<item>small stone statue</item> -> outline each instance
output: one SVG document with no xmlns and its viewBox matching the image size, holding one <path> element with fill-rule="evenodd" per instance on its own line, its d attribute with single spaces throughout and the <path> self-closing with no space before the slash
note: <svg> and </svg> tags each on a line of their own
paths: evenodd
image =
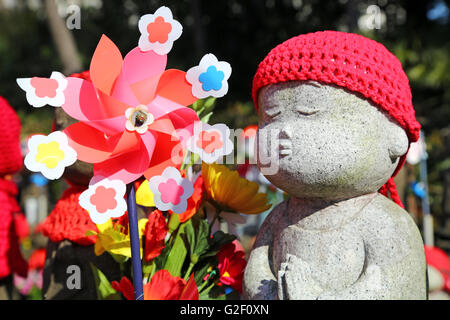
<svg viewBox="0 0 450 320">
<path fill-rule="evenodd" d="M 273 184 L 288 193 L 290 197 L 274 209 L 260 229 L 245 271 L 243 288 L 246 299 L 426 299 L 426 265 L 422 240 L 419 230 L 408 213 L 404 210 L 392 179 L 402 166 L 410 143 L 418 140 L 420 127 L 415 118 L 409 83 L 400 63 L 383 45 L 359 35 L 332 31 L 324 31 L 294 37 L 274 48 L 260 64 L 253 83 L 253 97 L 260 116 L 258 136 L 258 167 Z M 388 191 L 393 201 L 387 198 Z"/>
</svg>

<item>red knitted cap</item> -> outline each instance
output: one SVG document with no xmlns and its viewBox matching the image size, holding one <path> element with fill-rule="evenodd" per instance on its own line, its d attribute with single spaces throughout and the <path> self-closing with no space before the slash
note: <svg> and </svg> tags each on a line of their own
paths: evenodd
<svg viewBox="0 0 450 320">
<path fill-rule="evenodd" d="M 23 163 L 23 159 L 20 146 L 20 135 L 21 125 L 18 117 L 14 110 L 4 98 L 0 96 L 0 127 L 2 131 L 0 135 L 0 176 L 14 173 L 20 170 Z"/>
<path fill-rule="evenodd" d="M 79 195 L 87 188 L 76 186 L 71 186 L 70 188 L 66 189 L 50 214 L 39 226 L 39 230 L 53 242 L 59 242 L 65 240 L 69 240 L 83 246 L 95 244 L 96 240 L 96 236 L 85 236 L 86 231 L 91 230 L 98 232 L 96 224 L 91 220 L 87 211 L 80 206 L 78 201 Z"/>
<path fill-rule="evenodd" d="M 282 43 L 273 49 L 269 53 L 259 65 L 253 80 L 252 96 L 256 108 L 258 108 L 258 93 L 261 88 L 268 85 L 295 80 L 312 80 L 344 87 L 351 91 L 356 92 L 373 101 L 379 108 L 385 112 L 405 130 L 411 144 L 419 139 L 420 125 L 416 120 L 412 102 L 412 96 L 408 79 L 399 60 L 380 43 L 357 34 L 334 31 L 322 31 L 296 36 Z M 392 179 L 380 190 L 384 194 L 388 189 L 394 201 L 401 205 Z M 393 176 L 395 176 L 403 165 L 407 155 L 401 157 Z"/>
</svg>

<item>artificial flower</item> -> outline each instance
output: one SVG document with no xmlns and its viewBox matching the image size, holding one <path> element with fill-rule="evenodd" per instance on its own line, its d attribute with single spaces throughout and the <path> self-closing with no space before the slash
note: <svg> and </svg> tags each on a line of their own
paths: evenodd
<svg viewBox="0 0 450 320">
<path fill-rule="evenodd" d="M 28 261 L 28 274 L 26 278 L 22 277 L 17 274 L 14 274 L 14 284 L 21 294 L 28 295 L 34 286 L 38 288 L 38 289 L 42 289 L 43 279 L 43 269 L 45 264 L 46 250 L 42 248 L 33 251 Z"/>
<path fill-rule="evenodd" d="M 202 163 L 202 176 L 204 180 L 204 185 L 209 198 L 225 211 L 234 211 L 246 214 L 257 214 L 267 210 L 272 206 L 268 202 L 267 195 L 263 193 L 258 193 L 259 185 L 240 177 L 237 171 L 232 171 L 225 166 L 214 163 L 212 164 Z"/>
<path fill-rule="evenodd" d="M 203 179 L 200 174 L 197 178 L 193 186 L 194 190 L 192 196 L 188 199 L 187 203 L 187 207 L 186 211 L 185 211 L 178 216 L 180 223 L 186 222 L 188 220 L 197 213 L 202 203 L 204 191 L 203 188 Z"/>
<path fill-rule="evenodd" d="M 156 207 L 160 210 L 164 211 L 171 210 L 174 212 L 179 214 L 184 212 L 187 208 L 187 199 L 192 195 L 194 190 L 192 184 L 189 180 L 182 177 L 180 171 L 173 167 L 167 167 L 160 176 L 155 176 L 149 179 L 149 186 L 153 194 Z"/>
<path fill-rule="evenodd" d="M 144 258 L 147 262 L 155 258 L 160 255 L 165 246 L 165 239 L 168 232 L 168 227 L 164 216 L 160 210 L 154 210 L 148 217 L 148 221 L 145 228 L 144 235 L 145 239 L 144 254 Z"/>
<path fill-rule="evenodd" d="M 202 160 L 207 163 L 211 163 L 216 162 L 219 158 L 229 154 L 233 151 L 234 145 L 230 138 L 230 129 L 224 124 L 209 125 L 200 121 L 195 123 L 194 128 L 194 133 L 187 143 L 188 150 L 199 155 Z"/>
<path fill-rule="evenodd" d="M 68 83 L 65 77 L 60 72 L 53 72 L 50 78 L 32 77 L 34 78 L 20 78 L 16 80 L 21 89 L 25 91 L 26 93 L 27 102 L 35 108 L 39 108 L 48 104 L 55 107 L 59 107 L 63 105 L 65 101 L 64 91 L 66 88 Z"/>
<path fill-rule="evenodd" d="M 242 293 L 242 283 L 244 271 L 246 265 L 246 261 L 244 258 L 245 254 L 242 246 L 236 239 L 234 241 L 223 246 L 219 252 L 217 256 L 218 260 L 218 266 L 220 278 L 219 282 L 225 285 L 230 286 L 236 290 L 240 293 Z"/>
<path fill-rule="evenodd" d="M 41 172 L 47 179 L 54 180 L 59 178 L 63 175 L 65 168 L 75 163 L 78 154 L 69 146 L 67 137 L 62 131 L 56 131 L 47 136 L 41 135 L 33 135 L 28 141 L 28 146 L 29 152 L 26 156 L 24 161 L 25 165 L 30 171 L 37 172 Z"/>
<path fill-rule="evenodd" d="M 144 300 L 198 300 L 199 294 L 193 275 L 192 275 L 188 282 L 181 278 L 172 276 L 167 270 L 160 270 L 154 274 L 150 282 L 144 285 Z"/>
<path fill-rule="evenodd" d="M 144 300 L 198 300 L 199 296 L 198 289 L 192 274 L 188 282 L 181 278 L 172 276 L 167 270 L 158 270 L 152 277 L 150 282 L 144 285 Z M 112 283 L 113 289 L 122 293 L 127 300 L 134 300 L 134 286 L 128 278 L 123 277 L 120 282 L 114 281 Z"/>
<path fill-rule="evenodd" d="M 138 23 L 139 29 L 141 33 L 141 36 L 139 40 L 139 47 L 143 52 L 152 50 L 158 54 L 163 55 L 169 53 L 173 46 L 173 42 L 177 40 L 181 36 L 183 28 L 179 22 L 173 19 L 173 15 L 170 9 L 164 6 L 158 9 L 154 14 L 147 14 L 141 17 Z"/>
<path fill-rule="evenodd" d="M 89 231 L 85 234 L 88 236 L 93 235 L 97 235 L 97 240 L 95 244 L 94 251 L 97 256 L 101 255 L 106 251 L 114 255 L 119 255 L 131 258 L 130 238 L 129 234 L 125 231 L 125 227 L 118 223 L 108 219 L 105 223 L 97 225 L 98 233 L 94 231 Z M 140 245 L 140 253 L 142 257 L 142 239 L 148 219 L 140 219 L 138 222 Z"/>
<path fill-rule="evenodd" d="M 183 131 L 192 134 L 194 122 L 199 120 L 194 110 L 187 107 L 198 99 L 191 94 L 191 86 L 185 79 L 185 72 L 178 70 L 166 70 L 167 55 L 159 55 L 153 51 L 144 52 L 138 47 L 129 52 L 123 60 L 119 50 L 111 40 L 103 35 L 92 57 L 89 74 L 92 82 L 80 78 L 72 77 L 66 78 L 68 82 L 67 88 L 64 92 L 66 100 L 62 107 L 67 114 L 80 122 L 71 125 L 64 130 L 69 139 L 69 144 L 77 151 L 78 160 L 94 164 L 94 176 L 101 176 L 114 180 L 121 180 L 127 185 L 144 174 L 148 178 L 159 174 L 168 166 L 179 166 L 181 162 L 175 164 L 174 150 L 182 149 L 177 132 Z"/>
<path fill-rule="evenodd" d="M 114 281 L 111 282 L 111 285 L 114 290 L 123 294 L 124 298 L 128 300 L 134 300 L 134 287 L 132 283 L 127 277 L 123 276 L 120 282 Z"/>
<path fill-rule="evenodd" d="M 193 67 L 188 70 L 186 74 L 186 79 L 192 86 L 192 94 L 196 97 L 202 99 L 210 96 L 217 97 L 223 97 L 228 91 L 228 80 L 232 71 L 230 64 L 224 61 L 220 61 L 212 54 L 206 54 L 201 60 L 198 66 Z"/>
<path fill-rule="evenodd" d="M 120 180 L 111 180 L 97 176 L 95 176 L 90 180 L 89 188 L 82 193 L 79 197 L 79 202 L 80 206 L 89 212 L 90 217 L 95 224 L 102 224 L 111 218 L 117 218 L 123 215 L 127 209 L 127 204 L 124 198 L 126 190 L 126 185 Z"/>
</svg>

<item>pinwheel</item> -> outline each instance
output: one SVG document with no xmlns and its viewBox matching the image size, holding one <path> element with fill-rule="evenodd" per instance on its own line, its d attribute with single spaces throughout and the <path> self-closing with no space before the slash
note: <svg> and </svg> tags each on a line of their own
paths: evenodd
<svg viewBox="0 0 450 320">
<path fill-rule="evenodd" d="M 65 77 L 58 72 L 53 72 L 50 78 L 33 77 L 17 79 L 17 83 L 26 93 L 27 100 L 32 106 L 39 108 L 47 104 L 56 107 L 60 107 L 70 116 L 78 121 L 61 132 L 55 132 L 48 136 L 38 136 L 31 138 L 28 144 L 30 151 L 26 158 L 25 164 L 30 171 L 41 172 L 49 179 L 56 179 L 62 176 L 65 167 L 70 166 L 77 160 L 93 164 L 94 174 L 88 189 L 79 196 L 80 205 L 88 211 L 92 220 L 98 224 L 123 215 L 128 207 L 131 250 L 136 298 L 142 298 L 142 273 L 140 263 L 140 251 L 134 187 L 133 182 L 143 175 L 150 181 L 156 195 L 155 204 L 160 209 L 182 214 L 186 209 L 188 200 L 193 192 L 192 183 L 181 176 L 178 170 L 187 152 L 189 141 L 193 141 L 194 127 L 198 127 L 199 119 L 195 111 L 188 107 L 200 98 L 210 96 L 221 97 L 228 91 L 228 80 L 232 70 L 228 63 L 219 60 L 212 54 L 206 54 L 198 66 L 190 68 L 188 73 L 174 69 L 166 70 L 167 54 L 182 32 L 182 25 L 174 19 L 169 8 L 161 7 L 153 14 L 144 15 L 139 21 L 140 38 L 138 47 L 131 50 L 123 59 L 119 49 L 106 35 L 102 36 L 92 57 L 89 71 L 91 82 L 77 77 Z M 207 149 L 211 153 L 227 143 L 218 145 L 217 137 L 225 142 L 225 134 L 208 132 L 202 135 L 212 141 L 206 143 L 195 141 L 200 149 Z M 128 203 L 124 199 L 126 191 Z"/>
</svg>

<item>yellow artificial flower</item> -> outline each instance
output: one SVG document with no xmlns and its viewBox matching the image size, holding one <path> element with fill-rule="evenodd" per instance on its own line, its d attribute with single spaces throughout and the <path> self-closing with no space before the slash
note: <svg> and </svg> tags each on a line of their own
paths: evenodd
<svg viewBox="0 0 450 320">
<path fill-rule="evenodd" d="M 212 164 L 202 163 L 202 176 L 204 180 L 204 186 L 210 198 L 226 211 L 231 210 L 246 214 L 257 214 L 267 210 L 272 206 L 268 202 L 266 193 L 258 193 L 259 185 L 244 178 L 240 177 L 237 171 L 232 171 L 225 166 L 214 163 Z"/>
<path fill-rule="evenodd" d="M 97 225 L 99 232 L 89 231 L 85 234 L 88 236 L 92 235 L 96 235 L 97 239 L 94 250 L 96 255 L 98 256 L 102 254 L 106 251 L 114 255 L 119 255 L 131 258 L 131 251 L 130 238 L 129 234 L 124 234 L 124 227 L 117 223 L 113 223 L 110 218 L 106 223 Z M 142 257 L 142 239 L 148 219 L 140 219 L 138 222 L 141 255 Z"/>
</svg>

